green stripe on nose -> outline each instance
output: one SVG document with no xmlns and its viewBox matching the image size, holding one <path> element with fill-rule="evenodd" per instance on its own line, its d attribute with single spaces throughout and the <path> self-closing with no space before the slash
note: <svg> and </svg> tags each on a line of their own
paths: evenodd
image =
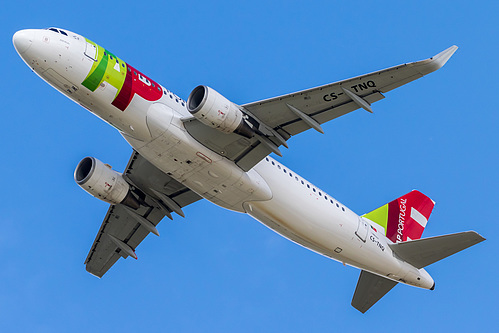
<svg viewBox="0 0 499 333">
<path fill-rule="evenodd" d="M 105 74 L 107 66 L 109 55 L 107 52 L 104 52 L 104 55 L 98 65 L 95 69 L 82 83 L 83 87 L 84 86 L 93 92 L 94 91 L 95 91 L 101 82 Z"/>
</svg>

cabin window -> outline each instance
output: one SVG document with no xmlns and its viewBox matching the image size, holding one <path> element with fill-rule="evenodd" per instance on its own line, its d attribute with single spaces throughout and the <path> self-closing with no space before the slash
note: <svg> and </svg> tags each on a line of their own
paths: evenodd
<svg viewBox="0 0 499 333">
<path fill-rule="evenodd" d="M 319 196 L 322 196 L 321 192 L 319 192 Z"/>
<path fill-rule="evenodd" d="M 276 162 L 272 161 L 272 165 L 275 165 L 275 163 Z"/>
<path fill-rule="evenodd" d="M 278 165 L 278 169 L 281 169 L 281 167 L 282 166 Z"/>
<path fill-rule="evenodd" d="M 337 203 L 336 204 L 336 205 L 339 209 L 339 204 Z"/>
<path fill-rule="evenodd" d="M 310 185 L 308 184 L 307 183 L 307 188 L 311 189 L 310 188 Z"/>
<path fill-rule="evenodd" d="M 302 179 L 301 184 L 305 185 L 304 184 L 304 181 Z"/>
<path fill-rule="evenodd" d="M 328 200 L 327 196 L 323 197 L 326 199 L 324 200 Z"/>
<path fill-rule="evenodd" d="M 333 200 L 330 200 L 330 203 L 333 204 L 334 204 Z"/>
</svg>

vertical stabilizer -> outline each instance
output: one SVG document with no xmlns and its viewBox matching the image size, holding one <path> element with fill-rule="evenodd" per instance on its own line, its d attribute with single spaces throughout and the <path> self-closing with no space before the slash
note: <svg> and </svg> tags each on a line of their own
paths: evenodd
<svg viewBox="0 0 499 333">
<path fill-rule="evenodd" d="M 434 202 L 428 197 L 417 190 L 414 190 L 401 197 L 392 201 L 385 205 L 363 216 L 384 228 L 386 237 L 395 243 L 416 239 L 420 239 L 434 206 Z"/>
</svg>

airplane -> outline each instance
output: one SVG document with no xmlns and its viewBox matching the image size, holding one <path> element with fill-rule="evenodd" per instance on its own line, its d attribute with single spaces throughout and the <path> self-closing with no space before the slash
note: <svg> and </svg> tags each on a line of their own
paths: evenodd
<svg viewBox="0 0 499 333">
<path fill-rule="evenodd" d="M 398 283 L 433 290 L 436 284 L 424 267 L 485 240 L 480 234 L 470 231 L 421 239 L 435 202 L 415 189 L 369 213 L 358 215 L 334 198 L 270 156 L 282 156 L 280 146 L 288 147 L 288 139 L 311 128 L 323 134 L 322 124 L 358 109 L 373 112 L 372 104 L 384 98 L 385 93 L 437 70 L 445 64 L 458 48 L 454 45 L 428 59 L 401 65 L 321 86 L 238 106 L 212 88 L 202 85 L 195 87 L 186 101 L 103 47 L 80 35 L 62 28 L 19 30 L 13 37 L 14 47 L 25 63 L 41 78 L 60 92 L 118 130 L 134 151 L 122 174 L 92 156 L 83 158 L 75 168 L 74 179 L 78 185 L 93 196 L 111 204 L 85 261 L 87 271 L 100 278 L 121 258 L 137 258 L 135 249 L 149 233 L 159 236 L 157 225 L 165 216 L 173 220 L 173 214 L 185 217 L 182 208 L 203 198 L 226 209 L 247 214 L 284 237 L 321 255 L 361 270 L 351 305 L 363 314 Z"/>
</svg>

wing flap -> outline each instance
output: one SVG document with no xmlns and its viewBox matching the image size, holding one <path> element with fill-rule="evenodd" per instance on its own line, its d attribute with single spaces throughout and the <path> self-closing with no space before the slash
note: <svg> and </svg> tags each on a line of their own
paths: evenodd
<svg viewBox="0 0 499 333">
<path fill-rule="evenodd" d="M 378 301 L 398 283 L 388 279 L 371 273 L 366 271 L 362 270 L 358 281 L 354 295 L 352 299 L 351 305 L 362 313 L 364 313 Z"/>
</svg>

